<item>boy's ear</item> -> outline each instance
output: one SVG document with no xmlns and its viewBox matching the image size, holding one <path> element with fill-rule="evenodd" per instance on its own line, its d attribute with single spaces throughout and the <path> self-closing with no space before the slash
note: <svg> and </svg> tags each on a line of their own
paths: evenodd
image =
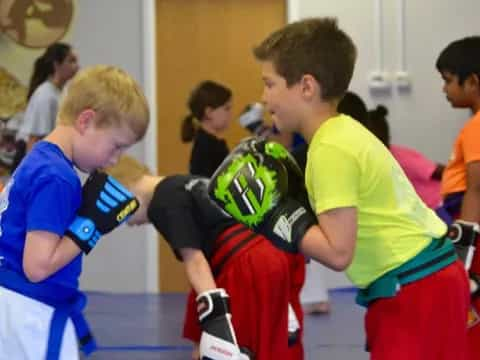
<svg viewBox="0 0 480 360">
<path fill-rule="evenodd" d="M 82 133 L 89 127 L 94 125 L 94 118 L 96 114 L 96 112 L 92 109 L 85 109 L 78 115 L 75 123 L 77 130 L 81 132 Z"/>
<path fill-rule="evenodd" d="M 474 73 L 472 74 L 470 74 L 465 81 L 465 82 L 470 88 L 474 89 L 478 92 L 480 92 L 480 79 L 478 75 Z"/>
<path fill-rule="evenodd" d="M 317 97 L 315 96 L 320 96 L 321 99 L 321 89 L 320 85 L 316 79 L 311 75 L 310 74 L 306 74 L 304 75 L 303 75 L 300 81 L 300 88 L 303 96 L 307 99 L 311 99 Z"/>
</svg>

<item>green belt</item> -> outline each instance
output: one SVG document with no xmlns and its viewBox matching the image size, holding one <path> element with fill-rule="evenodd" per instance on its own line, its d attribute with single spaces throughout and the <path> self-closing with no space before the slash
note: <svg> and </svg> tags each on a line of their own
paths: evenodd
<svg viewBox="0 0 480 360">
<path fill-rule="evenodd" d="M 445 237 L 440 239 L 435 239 L 423 250 L 413 258 L 400 266 L 388 272 L 377 279 L 366 288 L 358 291 L 356 299 L 356 303 L 366 307 L 373 301 L 380 298 L 385 298 L 394 297 L 403 285 L 419 280 L 446 267 L 456 261 L 457 257 L 453 244 L 450 240 Z"/>
</svg>

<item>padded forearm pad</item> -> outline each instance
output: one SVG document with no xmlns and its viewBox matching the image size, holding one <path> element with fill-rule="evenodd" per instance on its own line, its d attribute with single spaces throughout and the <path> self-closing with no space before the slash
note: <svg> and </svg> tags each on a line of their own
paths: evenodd
<svg viewBox="0 0 480 360">
<path fill-rule="evenodd" d="M 480 227 L 478 223 L 470 222 L 462 220 L 457 220 L 449 226 L 447 237 L 451 239 L 455 247 L 457 253 L 462 262 L 465 264 L 465 268 L 468 270 L 470 269 L 473 257 L 476 247 L 476 243 L 477 237 L 480 232 Z"/>
<path fill-rule="evenodd" d="M 199 346 L 200 356 L 201 360 L 247 360 L 251 359 L 247 351 L 243 351 L 239 348 L 231 321 L 231 316 L 229 308 L 229 299 L 228 295 L 224 289 L 214 289 L 202 293 L 197 296 L 197 309 L 202 330 L 203 330 Z"/>
</svg>

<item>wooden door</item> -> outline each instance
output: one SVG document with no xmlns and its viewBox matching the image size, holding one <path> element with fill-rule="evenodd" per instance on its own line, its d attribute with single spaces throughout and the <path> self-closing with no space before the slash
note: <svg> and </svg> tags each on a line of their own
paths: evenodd
<svg viewBox="0 0 480 360">
<path fill-rule="evenodd" d="M 271 32 L 286 23 L 286 6 L 284 0 L 156 0 L 157 89 L 158 123 L 158 174 L 187 173 L 190 154 L 190 144 L 182 144 L 180 140 L 180 127 L 182 118 L 188 113 L 186 102 L 192 88 L 202 80 L 214 80 L 226 85 L 233 90 L 233 111 L 234 117 L 231 128 L 225 135 L 230 148 L 248 133 L 239 126 L 236 120 L 246 104 L 260 99 L 262 88 L 259 65 L 255 62 L 251 49 Z M 189 288 L 181 263 L 176 260 L 165 241 L 160 240 L 159 254 L 160 292 L 175 292 L 184 291 Z"/>
</svg>

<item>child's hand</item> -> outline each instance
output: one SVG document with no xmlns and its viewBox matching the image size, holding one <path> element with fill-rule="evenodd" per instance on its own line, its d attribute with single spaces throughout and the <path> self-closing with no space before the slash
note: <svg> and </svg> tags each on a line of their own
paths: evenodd
<svg viewBox="0 0 480 360">
<path fill-rule="evenodd" d="M 239 347 L 231 320 L 231 316 L 229 305 L 229 297 L 224 289 L 212 289 L 201 293 L 196 297 L 198 315 L 202 330 L 202 333 L 199 346 L 199 355 L 203 359 L 230 360 L 228 359 L 247 360 L 255 359 L 253 355 L 248 349 Z"/>
<path fill-rule="evenodd" d="M 195 343 L 193 347 L 192 353 L 191 355 L 191 359 L 194 360 L 200 360 L 199 344 L 197 343 Z"/>
<path fill-rule="evenodd" d="M 235 219 L 263 235 L 277 247 L 285 251 L 296 253 L 300 242 L 307 231 L 310 227 L 317 224 L 317 218 L 310 207 L 306 193 L 303 189 L 302 175 L 300 170 L 285 148 L 279 144 L 256 138 L 250 138 L 241 142 L 221 164 L 211 178 L 209 185 L 209 195 L 217 204 Z"/>
<path fill-rule="evenodd" d="M 245 110 L 242 113 L 239 118 L 239 122 L 241 126 L 245 128 L 254 134 L 258 135 L 258 134 L 264 126 L 263 123 L 263 112 L 264 108 L 261 103 L 254 103 L 246 106 Z"/>
<path fill-rule="evenodd" d="M 470 273 L 469 276 L 470 294 L 471 292 L 472 299 L 476 298 L 480 296 L 480 276 L 476 275 L 478 274 Z"/>
<path fill-rule="evenodd" d="M 111 231 L 125 221 L 138 209 L 139 205 L 138 200 L 122 185 L 112 177 L 104 173 L 96 171 L 89 176 L 82 189 L 82 203 L 75 219 L 65 234 L 72 239 L 87 255 L 95 245 L 101 236 Z"/>
<path fill-rule="evenodd" d="M 477 239 L 480 234 L 480 225 L 477 223 L 458 219 L 448 226 L 447 236 L 453 243 L 458 256 L 464 264 L 467 271 L 470 269 L 475 251 L 477 247 Z"/>
</svg>

